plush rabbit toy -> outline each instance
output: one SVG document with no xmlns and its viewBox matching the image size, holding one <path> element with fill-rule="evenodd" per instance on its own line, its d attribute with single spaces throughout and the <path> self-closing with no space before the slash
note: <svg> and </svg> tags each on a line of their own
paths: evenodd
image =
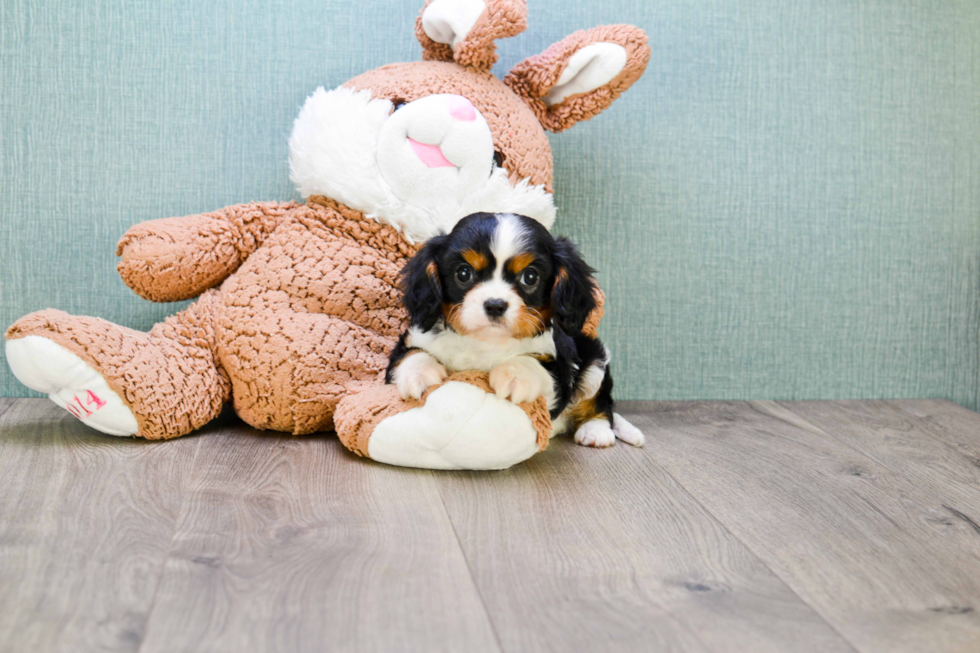
<svg viewBox="0 0 980 653">
<path fill-rule="evenodd" d="M 253 427 L 303 434 L 335 428 L 348 449 L 386 463 L 431 468 L 496 469 L 525 460 L 546 445 L 552 428 L 543 399 L 519 406 L 492 394 L 485 373 L 461 373 L 428 390 L 421 400 L 402 401 L 393 387 L 382 384 L 388 356 L 406 322 L 398 288 L 398 272 L 420 244 L 475 211 L 508 212 L 529 216 L 550 228 L 556 215 L 552 197 L 552 155 L 544 129 L 559 132 L 604 110 L 642 74 L 650 54 L 643 31 L 623 24 L 577 32 L 516 66 L 502 82 L 489 72 L 496 59 L 494 39 L 513 36 L 526 29 L 525 0 L 429 0 L 415 28 L 423 49 L 423 62 L 387 65 L 354 78 L 332 91 L 318 89 L 303 106 L 290 137 L 291 178 L 306 202 L 262 202 L 232 206 L 206 214 L 149 221 L 132 227 L 118 243 L 118 270 L 126 284 L 144 298 L 162 303 L 198 297 L 194 304 L 144 333 L 94 318 L 45 309 L 20 319 L 6 332 L 7 359 L 16 377 L 99 431 L 113 435 L 173 439 L 205 425 L 231 400 L 238 415 Z"/>
</svg>

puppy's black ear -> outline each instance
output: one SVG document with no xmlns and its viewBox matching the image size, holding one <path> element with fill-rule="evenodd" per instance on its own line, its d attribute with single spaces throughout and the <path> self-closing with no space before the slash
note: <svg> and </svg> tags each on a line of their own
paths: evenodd
<svg viewBox="0 0 980 653">
<path fill-rule="evenodd" d="M 418 327 L 425 331 L 431 330 L 442 314 L 442 286 L 436 260 L 446 241 L 447 237 L 443 235 L 431 238 L 411 260 L 403 267 L 401 280 L 405 306 L 411 319 L 412 326 Z"/>
<path fill-rule="evenodd" d="M 596 307 L 595 295 L 597 286 L 593 276 L 594 270 L 584 262 L 573 243 L 563 238 L 557 238 L 554 256 L 555 280 L 551 296 L 552 318 L 554 326 L 567 334 L 574 336 L 580 334 L 588 316 Z"/>
</svg>

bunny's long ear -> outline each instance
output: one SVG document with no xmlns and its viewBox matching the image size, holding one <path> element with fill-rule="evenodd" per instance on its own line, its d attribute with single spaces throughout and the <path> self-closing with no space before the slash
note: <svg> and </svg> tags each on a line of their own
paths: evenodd
<svg viewBox="0 0 980 653">
<path fill-rule="evenodd" d="M 416 35 L 423 48 L 423 60 L 451 61 L 483 71 L 489 71 L 498 59 L 494 40 L 515 36 L 527 28 L 527 9 L 526 0 L 427 0 L 425 6 L 416 22 Z"/>
<path fill-rule="evenodd" d="M 554 44 L 541 54 L 528 58 L 514 67 L 504 80 L 535 112 L 544 127 L 552 132 L 560 132 L 594 116 L 607 108 L 642 75 L 649 60 L 651 51 L 644 30 L 630 25 L 610 25 L 577 32 Z"/>
</svg>

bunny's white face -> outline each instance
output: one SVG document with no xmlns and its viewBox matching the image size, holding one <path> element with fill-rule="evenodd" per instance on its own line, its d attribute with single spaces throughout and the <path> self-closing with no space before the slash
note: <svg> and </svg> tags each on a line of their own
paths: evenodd
<svg viewBox="0 0 980 653">
<path fill-rule="evenodd" d="M 370 91 L 354 91 L 342 86 L 329 92 L 319 88 L 307 101 L 295 123 L 290 142 L 291 177 L 302 196 L 323 195 L 340 201 L 376 219 L 397 227 L 412 241 L 421 241 L 450 230 L 461 218 L 476 212 L 512 213 L 529 216 L 549 229 L 554 222 L 555 212 L 552 196 L 541 187 L 524 182 L 513 185 L 506 170 L 495 166 L 493 137 L 486 121 L 470 101 L 460 95 L 444 94 L 429 95 L 406 104 L 395 105 L 387 99 L 373 98 Z"/>
<path fill-rule="evenodd" d="M 379 168 L 384 179 L 398 196 L 408 201 L 424 205 L 433 193 L 456 197 L 458 201 L 486 183 L 495 167 L 493 138 L 485 119 L 469 100 L 459 95 L 439 94 L 426 97 L 394 108 L 394 112 L 385 123 L 379 136 L 377 152 Z"/>
<path fill-rule="evenodd" d="M 552 177 L 552 154 L 544 130 L 562 131 L 603 111 L 642 74 L 651 53 L 642 30 L 626 25 L 613 25 L 577 32 L 515 66 L 502 82 L 489 72 L 497 58 L 494 41 L 521 33 L 526 27 L 527 9 L 525 0 L 428 0 L 415 28 L 427 60 L 410 64 L 392 64 L 361 74 L 331 92 L 320 88 L 306 102 L 295 123 L 290 142 L 291 177 L 302 196 L 323 195 L 400 229 L 409 240 L 417 242 L 451 230 L 461 218 L 477 212 L 525 215 L 550 229 L 556 216 L 550 189 Z"/>
</svg>

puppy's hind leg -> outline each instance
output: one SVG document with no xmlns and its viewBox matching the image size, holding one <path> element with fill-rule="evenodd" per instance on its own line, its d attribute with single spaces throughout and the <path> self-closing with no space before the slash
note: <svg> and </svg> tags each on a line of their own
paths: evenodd
<svg viewBox="0 0 980 653">
<path fill-rule="evenodd" d="M 612 429 L 615 437 L 633 446 L 642 447 L 645 442 L 645 437 L 643 433 L 618 413 L 614 413 Z"/>
<path fill-rule="evenodd" d="M 614 412 L 614 401 L 612 397 L 613 380 L 610 371 L 606 366 L 602 379 L 602 383 L 592 399 L 581 401 L 571 409 L 580 424 L 575 434 L 575 442 L 587 446 L 605 447 L 612 446 L 617 438 L 633 446 L 643 446 L 645 439 L 643 433 L 619 414 Z"/>
<path fill-rule="evenodd" d="M 577 444 L 602 448 L 615 445 L 616 437 L 613 430 L 613 412 L 614 402 L 612 396 L 613 380 L 608 367 L 592 365 L 583 376 L 595 378 L 594 371 L 601 371 L 602 375 L 599 387 L 592 391 L 591 398 L 579 400 L 571 409 L 572 416 L 577 426 L 574 436 L 574 440 Z M 586 384 L 591 385 L 587 379 Z"/>
</svg>

